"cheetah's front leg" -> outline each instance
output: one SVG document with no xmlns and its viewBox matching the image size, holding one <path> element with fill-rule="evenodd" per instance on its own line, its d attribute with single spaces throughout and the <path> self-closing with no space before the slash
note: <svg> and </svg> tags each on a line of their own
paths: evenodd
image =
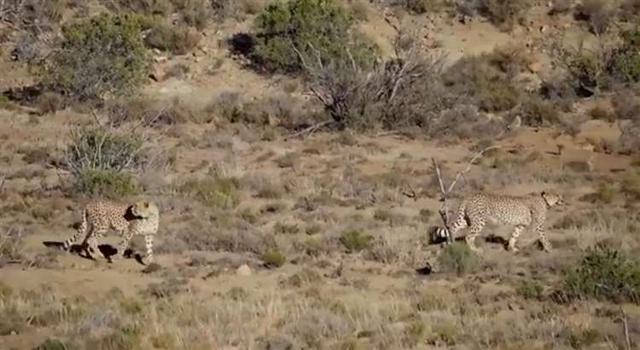
<svg viewBox="0 0 640 350">
<path fill-rule="evenodd" d="M 118 249 L 117 253 L 110 258 L 113 260 L 118 260 L 124 258 L 125 252 L 128 247 L 129 243 L 135 233 L 131 230 L 127 229 L 122 234 L 123 237 L 117 249 Z"/>
<path fill-rule="evenodd" d="M 507 249 L 513 252 L 518 252 L 519 250 L 516 246 L 516 242 L 518 238 L 521 234 L 525 226 L 517 225 L 514 230 L 514 231 L 509 239 Z"/>
<path fill-rule="evenodd" d="M 544 219 L 539 219 L 541 220 L 537 220 L 537 223 L 535 227 L 536 231 L 538 232 L 539 238 L 545 252 L 551 252 L 552 249 L 550 241 L 547 239 L 544 228 Z"/>
<path fill-rule="evenodd" d="M 470 233 L 465 237 L 465 240 L 467 244 L 471 250 L 477 253 L 479 253 L 482 251 L 475 244 L 475 240 L 482 230 L 484 226 L 484 223 L 473 223 L 469 229 Z"/>
<path fill-rule="evenodd" d="M 146 255 L 143 262 L 144 264 L 148 264 L 153 262 L 153 235 L 147 234 L 145 237 Z"/>
</svg>

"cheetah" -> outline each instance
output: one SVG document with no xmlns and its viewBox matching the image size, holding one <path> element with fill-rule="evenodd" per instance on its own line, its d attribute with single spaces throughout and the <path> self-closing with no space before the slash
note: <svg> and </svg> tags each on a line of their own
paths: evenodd
<svg viewBox="0 0 640 350">
<path fill-rule="evenodd" d="M 468 245 L 473 251 L 479 251 L 474 242 L 477 235 L 481 232 L 487 221 L 498 224 L 514 225 L 515 229 L 508 240 L 507 249 L 514 252 L 518 251 L 516 244 L 518 238 L 524 229 L 533 224 L 535 230 L 538 234 L 544 250 L 548 253 L 551 249 L 551 245 L 545 235 L 544 228 L 547 210 L 552 207 L 564 204 L 562 196 L 554 193 L 542 192 L 519 196 L 512 196 L 482 193 L 478 193 L 464 199 L 459 208 L 456 220 L 452 225 L 450 237 L 452 241 L 458 231 L 468 226 L 470 227 L 470 233 L 464 238 Z"/>
<path fill-rule="evenodd" d="M 76 233 L 64 242 L 63 249 L 68 251 L 74 243 L 84 235 L 83 246 L 88 257 L 93 258 L 90 254 L 98 251 L 98 240 L 110 229 L 118 231 L 122 237 L 116 258 L 122 257 L 132 237 L 139 234 L 145 236 L 146 254 L 144 261 L 149 263 L 153 261 L 153 238 L 159 228 L 159 210 L 155 203 L 146 201 L 140 201 L 133 204 L 125 204 L 102 200 L 89 202 L 84 208 L 82 221 Z"/>
</svg>

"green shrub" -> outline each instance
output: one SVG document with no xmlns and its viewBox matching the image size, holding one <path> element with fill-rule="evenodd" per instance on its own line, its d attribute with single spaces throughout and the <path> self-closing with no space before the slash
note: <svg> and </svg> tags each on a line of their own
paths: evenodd
<svg viewBox="0 0 640 350">
<path fill-rule="evenodd" d="M 619 80 L 626 82 L 636 82 L 640 81 L 640 25 L 635 28 L 635 29 L 624 32 L 622 36 L 624 43 L 615 53 L 612 58 L 611 69 L 613 75 Z"/>
<path fill-rule="evenodd" d="M 69 350 L 73 348 L 61 340 L 48 338 L 42 343 L 34 348 L 34 350 Z"/>
<path fill-rule="evenodd" d="M 617 250 L 609 248 L 603 245 L 597 245 L 596 247 L 588 249 L 585 255 L 575 268 L 565 271 L 563 290 L 569 298 L 582 298 L 589 297 L 617 302 L 629 302 L 640 303 L 640 262 Z"/>
<path fill-rule="evenodd" d="M 159 24 L 153 27 L 145 39 L 145 44 L 152 48 L 170 52 L 176 55 L 183 55 L 193 50 L 199 43 L 201 39 L 201 35 L 190 28 L 183 26 L 174 27 L 164 24 Z"/>
<path fill-rule="evenodd" d="M 452 272 L 461 275 L 472 272 L 477 269 L 480 261 L 479 257 L 471 250 L 467 244 L 457 242 L 450 245 L 447 245 L 438 258 L 441 270 L 444 272 Z"/>
<path fill-rule="evenodd" d="M 94 197 L 104 197 L 116 199 L 122 197 L 128 196 L 137 193 L 137 186 L 134 177 L 129 173 L 112 170 L 94 169 L 85 169 L 75 176 L 74 188 L 77 192 Z"/>
<path fill-rule="evenodd" d="M 355 230 L 351 230 L 343 233 L 340 238 L 340 241 L 346 249 L 350 252 L 354 252 L 361 251 L 370 247 L 373 239 L 371 235 Z"/>
<path fill-rule="evenodd" d="M 534 280 L 525 280 L 518 286 L 516 290 L 517 290 L 518 294 L 522 296 L 527 299 L 541 299 L 543 292 L 543 286 L 538 282 Z"/>
<path fill-rule="evenodd" d="M 227 209 L 234 208 L 239 204 L 240 198 L 240 194 L 238 190 L 238 181 L 234 178 L 229 178 L 213 176 L 205 179 L 195 179 L 189 180 L 182 185 L 180 191 L 192 196 L 206 205 L 215 208 Z"/>
<path fill-rule="evenodd" d="M 261 256 L 261 259 L 264 263 L 266 267 L 271 268 L 277 268 L 283 266 L 286 262 L 286 256 L 279 251 L 275 250 L 271 250 L 266 252 Z"/>
<path fill-rule="evenodd" d="M 256 44 L 252 57 L 256 63 L 268 70 L 272 70 L 288 72 L 297 72 L 301 70 L 301 57 L 307 61 L 316 60 L 318 54 L 323 60 L 334 59 L 339 59 L 346 62 L 352 57 L 357 64 L 371 65 L 375 58 L 373 47 L 366 43 L 362 38 L 351 35 L 350 31 L 353 21 L 351 14 L 334 0 L 291 0 L 272 3 L 256 18 L 255 26 L 258 33 L 256 37 Z"/>
<path fill-rule="evenodd" d="M 45 82 L 51 87 L 80 100 L 88 100 L 101 98 L 108 93 L 119 95 L 126 95 L 134 91 L 145 81 L 149 65 L 148 55 L 143 43 L 141 31 L 144 23 L 139 16 L 129 15 L 114 16 L 110 15 L 101 15 L 90 19 L 74 23 L 63 29 L 64 39 L 54 51 L 50 61 L 45 70 Z"/>
</svg>

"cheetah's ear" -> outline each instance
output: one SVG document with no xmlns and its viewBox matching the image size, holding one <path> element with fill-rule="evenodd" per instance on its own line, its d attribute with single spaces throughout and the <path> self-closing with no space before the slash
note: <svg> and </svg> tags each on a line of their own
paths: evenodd
<svg viewBox="0 0 640 350">
<path fill-rule="evenodd" d="M 145 208 L 149 208 L 149 204 L 150 205 L 148 201 L 144 201 L 146 202 L 143 202 L 143 204 Z"/>
<path fill-rule="evenodd" d="M 546 196 L 547 192 L 546 194 L 546 191 L 542 191 L 541 194 L 541 196 L 544 196 L 542 197 Z"/>
</svg>

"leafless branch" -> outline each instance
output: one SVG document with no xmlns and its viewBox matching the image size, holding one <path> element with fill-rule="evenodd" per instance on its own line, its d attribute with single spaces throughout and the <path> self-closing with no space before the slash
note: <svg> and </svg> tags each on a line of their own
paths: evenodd
<svg viewBox="0 0 640 350">
<path fill-rule="evenodd" d="M 454 179 L 448 187 L 446 186 L 442 176 L 441 170 L 435 158 L 432 158 L 432 162 L 434 166 L 440 189 L 442 205 L 439 211 L 444 226 L 448 232 L 451 232 L 450 225 L 448 202 L 449 196 L 454 189 L 458 181 L 467 173 L 471 170 L 471 168 L 475 161 L 482 157 L 486 152 L 492 149 L 500 148 L 502 146 L 489 146 L 478 152 L 470 159 L 465 168 L 457 173 Z M 451 243 L 453 238 L 450 234 L 448 238 Z"/>
<path fill-rule="evenodd" d="M 334 122 L 334 120 L 325 120 L 327 121 L 320 122 L 313 125 L 300 131 L 288 136 L 287 139 L 294 138 L 299 136 L 303 136 L 308 133 L 309 134 L 311 134 L 322 127 L 330 124 Z"/>
</svg>

